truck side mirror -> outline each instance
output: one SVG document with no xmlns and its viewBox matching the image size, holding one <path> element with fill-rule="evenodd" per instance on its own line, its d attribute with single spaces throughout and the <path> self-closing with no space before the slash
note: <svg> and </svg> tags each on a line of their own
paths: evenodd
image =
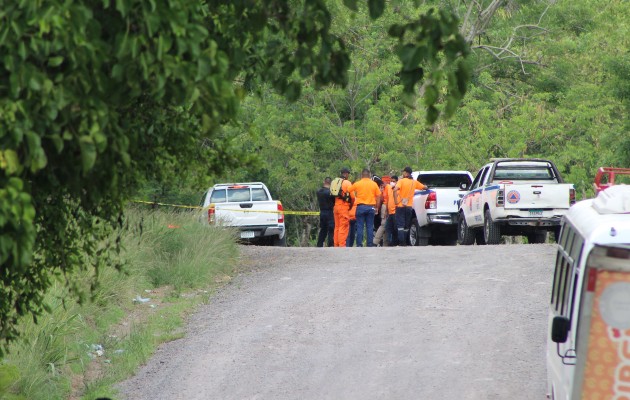
<svg viewBox="0 0 630 400">
<path fill-rule="evenodd" d="M 564 343 L 567 341 L 568 335 L 570 328 L 570 321 L 568 318 L 561 316 L 557 316 L 552 319 L 551 337 L 552 341 L 556 343 Z"/>
<path fill-rule="evenodd" d="M 459 189 L 464 191 L 468 190 L 468 184 L 465 182 L 461 182 L 459 186 Z"/>
</svg>

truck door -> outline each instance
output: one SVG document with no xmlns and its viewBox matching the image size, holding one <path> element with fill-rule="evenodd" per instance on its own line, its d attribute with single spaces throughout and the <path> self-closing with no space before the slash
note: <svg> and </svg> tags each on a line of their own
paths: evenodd
<svg viewBox="0 0 630 400">
<path fill-rule="evenodd" d="M 480 178 L 476 184 L 477 186 L 473 189 L 471 202 L 472 210 L 471 214 L 472 220 L 471 226 L 477 226 L 483 224 L 483 190 L 488 173 L 491 167 L 492 166 L 488 165 L 483 168 L 480 172 Z"/>
</svg>

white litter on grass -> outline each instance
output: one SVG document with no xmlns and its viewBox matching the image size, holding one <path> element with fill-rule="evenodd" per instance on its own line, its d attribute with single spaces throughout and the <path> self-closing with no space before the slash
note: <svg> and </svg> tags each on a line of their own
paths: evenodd
<svg viewBox="0 0 630 400">
<path fill-rule="evenodd" d="M 132 301 L 135 303 L 143 304 L 148 302 L 152 299 L 148 298 L 144 298 L 139 295 L 137 295 Z"/>
<path fill-rule="evenodd" d="M 104 349 L 102 345 L 98 344 L 93 344 L 88 346 L 90 350 L 87 355 L 91 357 L 91 358 L 100 357 L 104 355 Z"/>
</svg>

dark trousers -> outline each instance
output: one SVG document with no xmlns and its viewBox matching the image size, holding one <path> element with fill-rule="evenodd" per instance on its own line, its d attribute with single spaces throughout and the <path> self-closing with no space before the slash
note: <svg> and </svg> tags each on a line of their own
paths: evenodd
<svg viewBox="0 0 630 400">
<path fill-rule="evenodd" d="M 385 234 L 387 235 L 387 239 L 390 246 L 398 246 L 398 238 L 396 222 L 395 214 L 391 214 L 387 216 L 386 226 L 386 230 Z"/>
<path fill-rule="evenodd" d="M 351 247 L 354 245 L 356 232 L 356 220 L 350 220 L 349 233 L 347 237 L 346 243 L 346 247 Z"/>
<path fill-rule="evenodd" d="M 320 210 L 320 228 L 317 241 L 317 247 L 323 247 L 324 243 L 327 237 L 327 247 L 333 247 L 334 233 L 334 217 L 333 210 Z"/>
<path fill-rule="evenodd" d="M 374 231 L 374 221 L 375 211 L 374 206 L 364 205 L 358 205 L 356 213 L 357 226 L 356 241 L 356 247 L 363 247 L 363 237 L 364 225 L 367 232 L 367 247 L 373 247 Z"/>
<path fill-rule="evenodd" d="M 397 230 L 398 241 L 398 245 L 403 246 L 407 246 L 407 239 L 409 228 L 411 224 L 412 212 L 413 211 L 411 207 L 397 207 L 395 215 Z"/>
</svg>

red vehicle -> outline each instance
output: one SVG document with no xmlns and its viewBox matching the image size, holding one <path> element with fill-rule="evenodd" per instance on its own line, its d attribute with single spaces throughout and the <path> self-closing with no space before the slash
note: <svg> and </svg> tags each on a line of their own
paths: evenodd
<svg viewBox="0 0 630 400">
<path fill-rule="evenodd" d="M 630 168 L 622 168 L 604 167 L 600 167 L 597 172 L 595 179 L 594 185 L 596 193 L 600 192 L 611 186 L 615 185 L 616 180 L 617 178 L 617 184 L 623 183 L 630 184 Z M 628 178 L 624 177 L 620 177 L 619 175 L 624 176 L 628 176 Z"/>
</svg>

